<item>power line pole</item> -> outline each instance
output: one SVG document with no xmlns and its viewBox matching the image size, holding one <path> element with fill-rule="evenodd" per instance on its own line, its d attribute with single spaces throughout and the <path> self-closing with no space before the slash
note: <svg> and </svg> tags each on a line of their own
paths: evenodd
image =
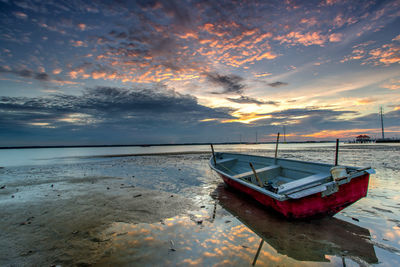
<svg viewBox="0 0 400 267">
<path fill-rule="evenodd" d="M 286 128 L 284 124 L 283 129 L 284 139 L 284 143 L 286 143 Z"/>
<path fill-rule="evenodd" d="M 382 139 L 385 139 L 384 135 L 384 131 L 383 116 L 383 109 L 381 105 L 380 110 L 381 121 L 382 135 Z"/>
</svg>

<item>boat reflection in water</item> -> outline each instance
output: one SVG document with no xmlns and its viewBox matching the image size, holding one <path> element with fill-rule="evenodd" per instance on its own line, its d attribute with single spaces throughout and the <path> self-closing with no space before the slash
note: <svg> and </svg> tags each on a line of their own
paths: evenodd
<svg viewBox="0 0 400 267">
<path fill-rule="evenodd" d="M 262 206 L 253 200 L 231 188 L 220 185 L 211 196 L 216 199 L 221 206 L 237 218 L 262 239 L 253 261 L 253 265 L 256 263 L 258 255 L 262 247 L 264 241 L 274 248 L 279 253 L 300 261 L 329 262 L 328 255 L 341 257 L 344 264 L 346 258 L 350 259 L 362 265 L 366 263 L 370 264 L 378 262 L 373 245 L 369 242 L 370 238 L 370 234 L 369 230 L 353 224 L 332 217 L 328 217 L 307 221 L 289 221 L 272 210 L 267 210 Z"/>
</svg>

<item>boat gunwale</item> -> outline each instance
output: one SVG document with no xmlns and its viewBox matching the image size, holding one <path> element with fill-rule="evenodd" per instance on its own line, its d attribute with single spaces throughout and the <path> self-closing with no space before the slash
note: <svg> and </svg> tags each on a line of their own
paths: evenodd
<svg viewBox="0 0 400 267">
<path fill-rule="evenodd" d="M 213 166 L 213 162 L 214 155 L 212 155 L 209 160 L 208 163 L 211 169 L 215 170 L 219 174 L 223 175 L 228 178 L 250 188 L 275 199 L 279 201 L 284 201 L 292 199 L 285 194 L 278 194 L 268 190 L 263 187 L 258 186 L 254 184 L 235 177 Z M 354 173 L 350 173 L 345 179 L 338 181 L 332 181 L 337 183 L 338 186 L 348 183 L 354 178 L 364 175 L 366 173 L 375 173 L 371 167 L 361 168 L 357 167 L 340 165 L 341 166 L 355 171 Z M 316 165 L 327 167 L 332 167 L 335 165 L 326 163 L 310 162 L 291 159 L 275 158 L 278 160 L 289 161 L 299 163 L 311 164 Z M 217 152 L 215 156 L 219 154 L 223 154 L 244 156 L 248 156 L 260 158 L 263 158 L 276 159 L 273 157 L 254 155 L 236 153 L 222 152 Z M 321 185 L 327 184 L 333 182 L 331 181 L 324 183 Z M 361 169 L 363 171 L 356 171 Z"/>
</svg>

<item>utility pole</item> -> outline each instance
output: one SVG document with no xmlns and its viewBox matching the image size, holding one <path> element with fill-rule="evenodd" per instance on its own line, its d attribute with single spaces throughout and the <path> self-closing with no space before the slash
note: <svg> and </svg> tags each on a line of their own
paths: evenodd
<svg viewBox="0 0 400 267">
<path fill-rule="evenodd" d="M 256 130 L 256 145 L 258 142 L 258 132 Z"/>
<path fill-rule="evenodd" d="M 384 131 L 383 116 L 383 109 L 381 105 L 380 110 L 381 123 L 382 133 L 382 139 L 385 139 L 384 135 Z"/>
<path fill-rule="evenodd" d="M 284 124 L 283 128 L 284 142 L 285 144 L 286 142 L 286 128 Z"/>
</svg>

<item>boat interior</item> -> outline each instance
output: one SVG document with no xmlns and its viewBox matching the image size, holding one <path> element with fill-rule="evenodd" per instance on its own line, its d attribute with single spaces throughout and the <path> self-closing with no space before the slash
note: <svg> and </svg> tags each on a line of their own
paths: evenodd
<svg viewBox="0 0 400 267">
<path fill-rule="evenodd" d="M 234 178 L 240 179 L 259 186 L 261 181 L 262 187 L 275 193 L 284 194 L 292 192 L 298 188 L 313 184 L 321 184 L 332 181 L 332 177 L 330 171 L 333 165 L 319 163 L 305 162 L 294 160 L 246 155 L 229 153 L 216 153 L 216 164 L 215 168 L 225 173 Z M 253 165 L 258 178 L 256 178 L 252 169 L 249 163 Z"/>
</svg>

